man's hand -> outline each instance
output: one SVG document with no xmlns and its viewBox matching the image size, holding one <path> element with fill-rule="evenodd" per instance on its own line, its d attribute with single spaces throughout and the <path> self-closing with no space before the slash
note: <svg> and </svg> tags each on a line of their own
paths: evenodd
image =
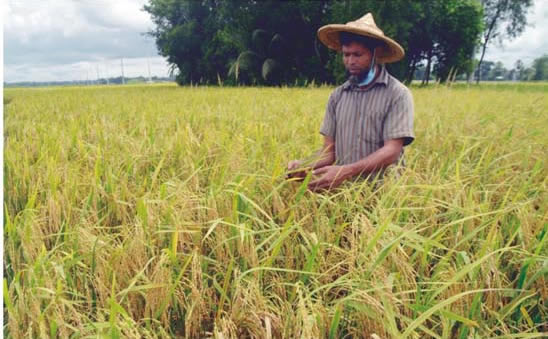
<svg viewBox="0 0 548 339">
<path fill-rule="evenodd" d="M 308 184 L 308 188 L 312 191 L 317 192 L 324 190 L 332 189 L 337 187 L 345 180 L 349 177 L 349 172 L 347 167 L 343 166 L 325 166 L 314 171 L 313 174 L 319 176 L 318 178 Z"/>
<path fill-rule="evenodd" d="M 297 179 L 298 181 L 302 181 L 306 177 L 307 173 L 310 169 L 311 168 L 303 168 L 303 161 L 299 160 L 293 160 L 288 163 L 287 168 L 288 173 L 286 174 L 287 179 Z"/>
<path fill-rule="evenodd" d="M 309 172 L 314 169 L 317 169 L 329 165 L 333 164 L 335 160 L 335 140 L 331 137 L 325 136 L 323 148 L 317 152 L 307 160 L 293 160 L 289 162 L 287 168 L 288 172 L 286 176 L 287 179 L 296 179 L 300 181 L 304 180 Z"/>
</svg>

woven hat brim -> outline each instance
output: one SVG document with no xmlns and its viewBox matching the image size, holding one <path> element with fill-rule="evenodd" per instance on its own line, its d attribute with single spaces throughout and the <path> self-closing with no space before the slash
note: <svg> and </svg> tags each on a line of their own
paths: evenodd
<svg viewBox="0 0 548 339">
<path fill-rule="evenodd" d="M 347 32 L 369 37 L 380 41 L 383 43 L 377 50 L 376 58 L 379 63 L 390 63 L 398 61 L 404 57 L 405 53 L 402 47 L 395 41 L 383 35 L 380 35 L 373 31 L 368 31 L 364 29 L 341 24 L 330 24 L 332 25 L 327 25 L 320 28 L 317 33 L 320 41 L 329 48 L 339 51 L 342 49 L 339 39 L 339 32 Z"/>
</svg>

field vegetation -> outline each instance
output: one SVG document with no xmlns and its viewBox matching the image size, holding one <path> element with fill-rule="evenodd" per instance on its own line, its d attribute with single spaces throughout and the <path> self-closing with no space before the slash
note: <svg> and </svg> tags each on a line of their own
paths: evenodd
<svg viewBox="0 0 548 339">
<path fill-rule="evenodd" d="M 201 337 L 232 338 L 534 338 L 547 336 L 548 210 L 547 192 L 548 126 L 547 83 L 414 88 L 416 141 L 406 149 L 407 167 L 402 174 L 371 184 L 361 180 L 325 194 L 311 194 L 303 183 L 285 181 L 286 161 L 308 155 L 322 144 L 318 131 L 331 87 L 307 88 L 243 88 L 154 86 L 81 87 L 4 90 L 4 116 L 4 335 L 8 338 L 85 337 L 134 338 Z"/>
</svg>

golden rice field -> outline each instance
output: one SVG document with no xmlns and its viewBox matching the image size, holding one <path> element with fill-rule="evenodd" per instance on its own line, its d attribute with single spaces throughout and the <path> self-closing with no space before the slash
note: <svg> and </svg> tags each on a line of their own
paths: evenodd
<svg viewBox="0 0 548 339">
<path fill-rule="evenodd" d="M 323 194 L 310 193 L 304 184 L 284 181 L 287 161 L 309 155 L 321 145 L 320 125 L 331 88 L 253 88 L 177 87 L 173 85 L 23 89 L 4 89 L 4 303 L 4 336 L 8 338 L 428 338 L 538 338 L 548 336 L 548 167 L 548 84 L 414 87 L 416 141 L 407 148 L 407 167 L 403 174 L 372 185 L 365 182 L 348 183 L 338 190 Z"/>
</svg>

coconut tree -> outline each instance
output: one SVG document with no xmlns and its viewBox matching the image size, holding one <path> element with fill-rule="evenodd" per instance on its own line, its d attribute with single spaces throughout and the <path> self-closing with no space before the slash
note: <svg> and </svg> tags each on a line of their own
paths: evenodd
<svg viewBox="0 0 548 339">
<path fill-rule="evenodd" d="M 281 84 L 285 77 L 284 67 L 290 58 L 285 38 L 279 33 L 272 34 L 262 29 L 257 29 L 252 32 L 251 40 L 252 46 L 249 50 L 243 51 L 231 65 L 228 75 L 234 77 L 237 82 L 247 84 L 262 84 L 277 85 Z"/>
</svg>

